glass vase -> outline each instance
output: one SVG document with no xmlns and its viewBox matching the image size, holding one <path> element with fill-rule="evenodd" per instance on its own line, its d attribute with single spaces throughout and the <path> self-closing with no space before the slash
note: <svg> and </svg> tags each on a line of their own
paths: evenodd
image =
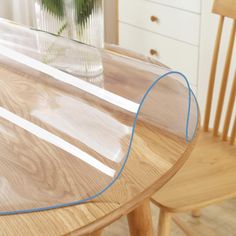
<svg viewBox="0 0 236 236">
<path fill-rule="evenodd" d="M 62 36 L 90 45 L 100 48 L 104 47 L 104 23 L 103 4 L 103 0 L 35 0 L 35 5 L 34 5 L 36 25 L 38 29 Z M 99 57 L 91 58 L 88 52 L 84 52 L 84 55 L 81 55 L 81 60 L 74 71 L 75 65 L 63 65 L 64 70 L 71 71 L 71 73 L 88 78 L 87 80 L 95 81 L 95 78 L 89 79 L 88 77 L 97 77 L 101 80 L 102 66 L 101 58 Z M 45 50 L 45 46 L 42 42 L 43 50 Z M 54 67 L 55 63 L 53 63 Z"/>
</svg>

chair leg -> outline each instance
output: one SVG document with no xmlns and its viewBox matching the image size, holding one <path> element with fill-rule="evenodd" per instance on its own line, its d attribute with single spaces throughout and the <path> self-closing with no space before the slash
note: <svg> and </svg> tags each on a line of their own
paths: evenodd
<svg viewBox="0 0 236 236">
<path fill-rule="evenodd" d="M 173 220 L 180 229 L 188 236 L 195 236 L 193 235 L 197 236 L 196 235 L 190 226 L 189 226 L 184 222 L 177 217 L 175 217 L 174 215 Z"/>
<path fill-rule="evenodd" d="M 166 210 L 162 208 L 161 207 L 160 211 L 158 227 L 158 236 L 170 236 L 171 230 L 172 213 L 171 213 Z"/>
<path fill-rule="evenodd" d="M 192 216 L 195 217 L 200 217 L 201 215 L 201 209 L 196 209 L 192 211 Z"/>
<path fill-rule="evenodd" d="M 153 236 L 153 231 L 151 213 L 150 204 L 149 200 L 146 200 L 146 201 L 141 204 L 143 205 L 141 205 L 127 215 L 128 219 L 130 235 L 133 236 Z"/>
</svg>

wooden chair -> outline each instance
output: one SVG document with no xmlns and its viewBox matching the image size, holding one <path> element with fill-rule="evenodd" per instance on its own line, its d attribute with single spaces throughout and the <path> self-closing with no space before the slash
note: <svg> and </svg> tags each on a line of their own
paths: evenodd
<svg viewBox="0 0 236 236">
<path fill-rule="evenodd" d="M 220 15 L 219 24 L 211 70 L 204 125 L 197 144 L 189 159 L 178 173 L 160 190 L 152 198 L 153 203 L 160 207 L 160 216 L 158 230 L 158 236 L 166 236 L 170 235 L 171 221 L 173 213 L 192 211 L 193 216 L 200 216 L 200 211 L 199 209 L 218 202 L 224 200 L 236 197 L 236 147 L 235 143 L 236 129 L 236 118 L 233 114 L 233 109 L 235 105 L 236 91 L 236 72 L 230 90 L 230 97 L 228 102 L 225 101 L 225 95 L 228 90 L 227 86 L 235 38 L 236 26 L 236 0 L 215 0 L 213 8 L 213 12 Z M 225 64 L 215 117 L 214 126 L 213 130 L 209 129 L 209 123 L 211 115 L 217 64 L 221 40 L 225 17 L 233 18 L 233 22 Z M 222 112 L 225 105 L 227 109 L 224 125 L 223 132 L 219 134 L 219 129 L 221 122 Z M 175 217 L 172 219 L 189 235 L 191 235 L 191 230 L 187 228 L 184 224 Z M 230 124 L 232 124 L 232 133 L 228 136 Z"/>
</svg>

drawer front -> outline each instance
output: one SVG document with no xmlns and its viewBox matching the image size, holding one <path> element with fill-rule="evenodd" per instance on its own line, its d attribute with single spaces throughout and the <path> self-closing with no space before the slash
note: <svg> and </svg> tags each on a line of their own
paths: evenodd
<svg viewBox="0 0 236 236">
<path fill-rule="evenodd" d="M 151 0 L 151 1 L 168 6 L 169 6 L 185 10 L 200 14 L 201 12 L 201 0 Z"/>
<path fill-rule="evenodd" d="M 198 47 L 194 46 L 175 40 L 164 37 L 151 32 L 146 31 L 126 24 L 120 23 L 119 25 L 120 33 L 120 37 L 119 41 L 120 46 L 128 49 L 132 50 L 141 54 L 150 56 L 150 53 L 152 53 L 154 58 L 165 64 L 170 67 L 174 70 L 177 70 L 185 74 L 192 85 L 197 85 L 198 57 Z"/>
<path fill-rule="evenodd" d="M 124 23 L 128 23 L 147 30 L 158 33 L 162 35 L 190 43 L 190 44 L 197 45 L 199 44 L 200 22 L 200 15 L 165 6 L 159 4 L 153 3 L 143 0 L 119 0 L 119 20 Z"/>
</svg>

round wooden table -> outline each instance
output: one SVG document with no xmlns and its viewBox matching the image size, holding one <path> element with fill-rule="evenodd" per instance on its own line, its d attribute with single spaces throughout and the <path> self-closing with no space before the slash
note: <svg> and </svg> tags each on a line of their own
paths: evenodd
<svg viewBox="0 0 236 236">
<path fill-rule="evenodd" d="M 0 216 L 0 234 L 10 236 L 22 236 L 71 235 L 101 235 L 101 229 L 123 216 L 128 215 L 131 236 L 147 236 L 152 235 L 152 228 L 151 215 L 149 203 L 149 198 L 169 180 L 180 168 L 188 158 L 196 142 L 188 143 L 183 139 L 179 139 L 174 136 L 168 135 L 150 125 L 145 124 L 141 122 L 138 122 L 134 138 L 132 150 L 124 171 L 121 176 L 113 186 L 101 196 L 90 202 L 78 205 L 46 211 L 32 213 Z"/>
</svg>

